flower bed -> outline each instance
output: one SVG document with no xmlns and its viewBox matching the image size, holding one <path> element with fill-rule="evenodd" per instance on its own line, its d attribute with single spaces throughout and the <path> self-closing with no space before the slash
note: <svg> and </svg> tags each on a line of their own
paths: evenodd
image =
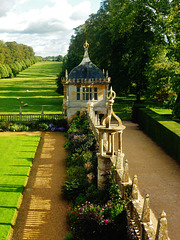
<svg viewBox="0 0 180 240">
<path fill-rule="evenodd" d="M 33 122 L 12 122 L 6 121 L 0 122 L 0 132 L 7 131 L 19 132 L 20 131 L 66 131 L 67 127 L 66 121 L 63 119 L 59 120 L 41 120 Z"/>
<path fill-rule="evenodd" d="M 87 240 L 91 239 L 93 240 L 100 239 L 104 240 L 109 239 L 116 240 L 114 239 L 124 240 L 137 239 L 133 235 L 134 231 L 131 225 L 127 221 L 125 206 L 124 202 L 121 197 L 121 193 L 118 185 L 113 182 L 113 171 L 109 176 L 107 189 L 103 191 L 97 188 L 97 167 L 96 146 L 96 142 L 94 136 L 89 128 L 89 122 L 85 115 L 75 117 L 69 125 L 69 129 L 66 134 L 67 140 L 65 147 L 69 153 L 67 159 L 67 178 L 63 187 L 62 190 L 64 197 L 72 202 L 72 208 L 67 217 L 67 221 L 69 226 L 69 232 L 66 236 L 65 240 L 72 239 Z"/>
</svg>

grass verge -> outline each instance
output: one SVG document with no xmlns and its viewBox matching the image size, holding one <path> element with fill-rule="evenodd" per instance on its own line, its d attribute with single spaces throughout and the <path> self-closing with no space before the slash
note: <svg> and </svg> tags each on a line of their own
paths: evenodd
<svg viewBox="0 0 180 240">
<path fill-rule="evenodd" d="M 58 113 L 62 113 L 62 105 L 63 97 L 56 92 L 57 88 L 56 82 L 57 76 L 61 70 L 62 63 L 56 62 L 40 62 L 33 65 L 29 68 L 20 73 L 16 78 L 8 79 L 0 79 L 0 113 L 11 114 L 15 113 L 19 113 L 19 108 L 22 107 L 22 113 L 30 113 L 34 114 L 37 113 L 41 113 L 42 106 L 44 109 L 44 113 L 50 113 L 48 114 Z M 26 104 L 26 106 L 23 105 Z"/>
<path fill-rule="evenodd" d="M 41 136 L 0 136 L 0 154 L 1 158 L 0 171 L 0 239 L 3 240 L 7 239 L 9 233 L 15 217 L 25 184 L 27 180 L 30 169 L 35 153 L 37 147 Z"/>
</svg>

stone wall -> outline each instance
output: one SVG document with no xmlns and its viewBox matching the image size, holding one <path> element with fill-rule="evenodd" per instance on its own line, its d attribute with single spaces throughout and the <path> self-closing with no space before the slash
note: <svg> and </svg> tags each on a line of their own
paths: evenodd
<svg viewBox="0 0 180 240">
<path fill-rule="evenodd" d="M 129 169 L 127 160 L 124 161 L 124 155 L 120 149 L 119 149 L 113 157 L 107 155 L 103 156 L 99 153 L 97 154 L 98 160 L 98 188 L 104 188 L 105 186 L 106 178 L 104 173 L 112 169 L 112 166 L 115 172 L 114 175 L 116 183 L 118 184 L 121 190 L 123 199 L 125 200 L 128 217 L 132 223 L 136 232 L 138 239 L 143 240 L 167 240 L 169 239 L 168 235 L 166 213 L 162 211 L 158 220 L 154 216 L 150 207 L 150 198 L 148 194 L 143 198 L 138 188 L 138 180 L 136 174 L 132 180 L 131 180 L 129 176 Z M 90 120 L 90 124 L 91 128 L 95 135 L 98 143 L 99 136 L 97 127 L 100 123 L 99 118 L 89 107 L 87 115 Z M 104 145 L 104 151 L 106 151 L 106 147 Z"/>
</svg>

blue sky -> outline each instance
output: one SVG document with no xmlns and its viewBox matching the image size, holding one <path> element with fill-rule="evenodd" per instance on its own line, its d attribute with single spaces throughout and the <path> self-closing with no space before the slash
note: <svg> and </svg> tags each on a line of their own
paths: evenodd
<svg viewBox="0 0 180 240">
<path fill-rule="evenodd" d="M 82 24 L 83 24 L 90 14 L 97 12 L 100 7 L 100 3 L 104 0 L 0 0 L 0 40 L 5 42 L 10 41 L 15 41 L 18 43 L 22 43 L 33 47 L 36 55 L 43 56 L 56 56 L 60 54 L 64 56 L 67 52 L 71 35 L 73 34 L 73 29 Z"/>
</svg>

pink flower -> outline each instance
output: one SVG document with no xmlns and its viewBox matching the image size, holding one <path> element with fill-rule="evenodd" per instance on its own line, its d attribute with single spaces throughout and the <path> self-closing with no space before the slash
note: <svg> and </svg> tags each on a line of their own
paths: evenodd
<svg viewBox="0 0 180 240">
<path fill-rule="evenodd" d="M 108 219 L 107 219 L 104 221 L 106 225 L 108 223 Z"/>
</svg>

